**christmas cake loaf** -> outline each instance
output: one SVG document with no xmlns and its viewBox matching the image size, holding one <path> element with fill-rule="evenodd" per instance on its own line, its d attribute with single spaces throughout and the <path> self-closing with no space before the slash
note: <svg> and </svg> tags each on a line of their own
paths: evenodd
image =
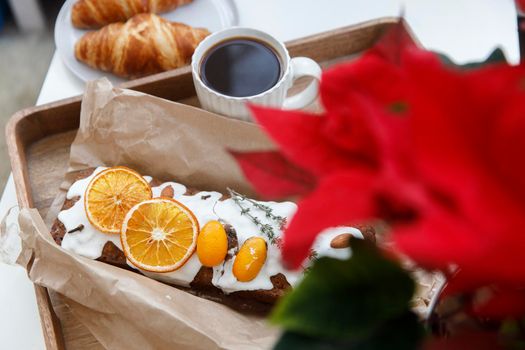
<svg viewBox="0 0 525 350">
<path fill-rule="evenodd" d="M 98 168 L 79 172 L 76 180 L 68 191 L 63 207 L 51 229 L 54 240 L 65 249 L 83 256 L 137 272 L 209 299 L 215 300 L 243 310 L 265 311 L 289 288 L 294 286 L 302 277 L 304 271 L 289 271 L 281 263 L 280 247 L 282 230 L 297 208 L 294 202 L 263 202 L 250 199 L 230 189 L 225 189 L 225 194 L 212 191 L 197 191 L 175 182 L 161 182 L 124 167 Z M 374 228 L 364 227 L 337 227 L 322 232 L 314 244 L 310 260 L 322 256 L 329 256 L 342 259 L 349 257 L 350 250 L 346 249 L 350 236 L 375 240 Z"/>
</svg>

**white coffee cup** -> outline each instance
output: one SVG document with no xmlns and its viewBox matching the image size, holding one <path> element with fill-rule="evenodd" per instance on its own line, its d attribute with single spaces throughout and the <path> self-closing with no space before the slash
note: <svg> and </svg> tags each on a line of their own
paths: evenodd
<svg viewBox="0 0 525 350">
<path fill-rule="evenodd" d="M 245 120 L 251 120 L 249 112 L 246 106 L 247 103 L 258 105 L 288 109 L 301 109 L 313 102 L 318 97 L 318 85 L 322 72 L 320 66 L 310 58 L 304 57 L 290 58 L 288 51 L 283 43 L 266 33 L 255 29 L 239 27 L 233 27 L 212 34 L 205 38 L 197 47 L 192 58 L 192 71 L 195 88 L 202 108 L 223 115 Z M 220 43 L 235 38 L 252 38 L 271 47 L 279 57 L 282 71 L 280 79 L 269 89 L 256 95 L 244 97 L 237 97 L 225 95 L 210 88 L 203 81 L 200 70 L 204 56 L 211 48 Z M 287 98 L 287 93 L 297 79 L 304 76 L 313 77 L 313 81 L 302 91 Z"/>
</svg>

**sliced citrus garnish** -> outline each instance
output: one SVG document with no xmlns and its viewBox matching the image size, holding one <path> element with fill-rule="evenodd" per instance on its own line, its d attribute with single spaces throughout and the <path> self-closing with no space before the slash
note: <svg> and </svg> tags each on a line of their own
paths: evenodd
<svg viewBox="0 0 525 350">
<path fill-rule="evenodd" d="M 213 267 L 222 263 L 227 255 L 228 245 L 228 238 L 223 225 L 218 220 L 212 220 L 204 225 L 199 234 L 197 241 L 197 254 L 202 266 Z"/>
<path fill-rule="evenodd" d="M 90 223 L 102 232 L 119 234 L 125 215 L 132 207 L 138 203 L 152 198 L 152 191 L 147 181 L 138 173 L 126 167 L 111 167 L 97 174 L 90 182 L 86 189 L 84 201 L 86 214 Z"/>
<path fill-rule="evenodd" d="M 132 264 L 141 269 L 154 272 L 169 272 L 180 268 L 194 253 L 199 232 L 199 224 L 193 213 L 181 203 L 169 198 L 156 198 L 136 204 L 127 214 L 122 225 L 121 240 L 123 250 L 127 258 Z"/>
<path fill-rule="evenodd" d="M 239 250 L 235 258 L 232 269 L 233 275 L 241 282 L 248 282 L 256 278 L 266 261 L 267 257 L 267 243 L 262 237 L 252 237 L 246 240 Z"/>
</svg>

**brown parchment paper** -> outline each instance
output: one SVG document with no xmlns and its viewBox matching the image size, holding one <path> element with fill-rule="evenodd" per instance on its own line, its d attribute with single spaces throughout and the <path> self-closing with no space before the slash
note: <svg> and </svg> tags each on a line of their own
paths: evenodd
<svg viewBox="0 0 525 350">
<path fill-rule="evenodd" d="M 271 347 L 278 335 L 278 330 L 269 326 L 265 319 L 245 315 L 220 304 L 196 296 L 132 272 L 75 255 L 57 246 L 49 233 L 49 228 L 59 212 L 76 171 L 95 166 L 127 165 L 142 173 L 163 180 L 176 180 L 195 188 L 223 191 L 227 185 L 249 194 L 253 192 L 227 149 L 240 150 L 263 150 L 275 147 L 255 124 L 223 117 L 194 108 L 136 92 L 114 88 L 106 79 L 88 83 L 82 104 L 80 127 L 71 148 L 69 168 L 60 192 L 48 212 L 45 223 L 36 209 L 22 209 L 19 216 L 20 236 L 22 240 L 22 250 L 17 262 L 26 268 L 31 281 L 60 293 L 74 316 L 88 328 L 102 345 L 109 349 L 264 349 Z M 418 281 L 418 291 L 414 299 L 414 308 L 424 319 L 444 280 L 436 275 L 415 271 L 414 275 Z"/>
<path fill-rule="evenodd" d="M 273 148 L 272 144 L 256 125 L 223 117 L 194 108 L 140 93 L 114 88 L 106 79 L 88 83 L 82 104 L 80 127 L 71 148 L 70 165 L 59 194 L 50 209 L 45 223 L 35 209 L 23 209 L 19 217 L 23 248 L 18 262 L 27 268 L 29 276 L 33 282 L 51 289 L 65 296 L 69 307 L 73 313 L 107 349 L 258 349 L 271 347 L 276 338 L 278 331 L 268 325 L 264 319 L 245 315 L 220 304 L 206 300 L 140 275 L 70 253 L 55 244 L 49 233 L 50 224 L 57 216 L 75 171 L 94 166 L 128 165 L 142 173 L 162 179 L 176 180 L 195 188 L 222 190 L 229 185 L 247 193 L 251 192 L 234 160 L 226 150 L 257 150 Z"/>
</svg>

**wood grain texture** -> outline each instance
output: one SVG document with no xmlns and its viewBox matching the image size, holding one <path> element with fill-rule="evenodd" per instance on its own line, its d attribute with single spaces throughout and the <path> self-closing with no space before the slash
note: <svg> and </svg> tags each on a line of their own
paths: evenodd
<svg viewBox="0 0 525 350">
<path fill-rule="evenodd" d="M 99 350 L 103 350 L 104 348 L 92 334 L 71 312 L 67 305 L 68 301 L 65 297 L 51 290 L 49 292 L 51 302 L 56 314 L 61 321 L 62 329 L 61 329 L 64 341 L 67 349 Z"/>
<path fill-rule="evenodd" d="M 20 207 L 37 208 L 44 217 L 57 192 L 67 168 L 70 146 L 79 124 L 81 97 L 76 97 L 23 110 L 13 115 L 6 128 L 6 137 L 18 199 Z M 316 35 L 287 43 L 291 56 L 308 56 L 319 62 L 324 68 L 343 60 L 347 60 L 373 44 L 386 29 L 398 21 L 394 18 L 385 18 Z M 98 350 L 103 348 L 89 331 L 69 311 L 63 297 L 40 286 L 35 286 L 36 295 L 47 349 L 83 349 Z M 189 66 L 125 83 L 121 86 L 174 101 L 198 106 Z M 302 81 L 293 89 L 298 90 L 308 81 Z"/>
</svg>

